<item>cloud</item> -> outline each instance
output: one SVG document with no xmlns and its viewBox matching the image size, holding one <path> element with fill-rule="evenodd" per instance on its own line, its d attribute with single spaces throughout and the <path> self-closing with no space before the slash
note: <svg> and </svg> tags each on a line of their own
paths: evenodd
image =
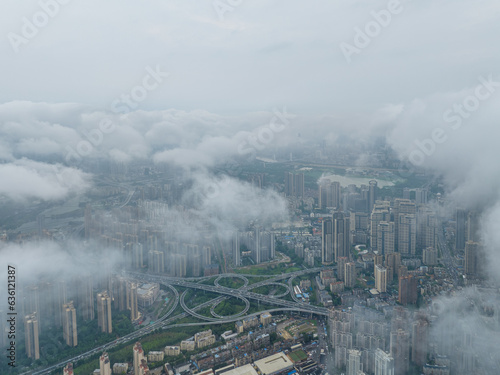
<svg viewBox="0 0 500 375">
<path fill-rule="evenodd" d="M 0 195 L 16 201 L 23 201 L 29 199 L 56 200 L 62 199 L 73 193 L 83 193 L 89 188 L 91 184 L 89 175 L 79 170 L 63 166 L 59 164 L 54 165 L 32 161 L 27 159 L 21 159 L 14 162 L 6 164 L 0 164 Z"/>
</svg>

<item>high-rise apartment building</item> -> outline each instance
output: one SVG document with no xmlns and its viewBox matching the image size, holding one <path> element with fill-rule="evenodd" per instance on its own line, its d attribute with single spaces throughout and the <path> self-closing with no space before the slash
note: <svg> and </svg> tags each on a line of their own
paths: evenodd
<svg viewBox="0 0 500 375">
<path fill-rule="evenodd" d="M 376 248 L 379 254 L 383 255 L 395 253 L 395 236 L 396 236 L 394 223 L 392 222 L 381 221 L 378 226 L 377 233 L 377 244 Z"/>
<path fill-rule="evenodd" d="M 322 226 L 322 263 L 325 265 L 332 264 L 334 260 L 334 248 L 333 219 L 329 217 L 323 219 Z"/>
<path fill-rule="evenodd" d="M 361 355 L 361 351 L 353 349 L 349 349 L 348 352 L 347 374 L 348 375 L 358 375 L 362 370 Z"/>
<path fill-rule="evenodd" d="M 456 250 L 460 251 L 461 250 L 465 250 L 465 246 L 467 234 L 466 228 L 467 214 L 465 210 L 457 207 L 455 218 L 456 223 L 455 238 L 455 244 Z"/>
<path fill-rule="evenodd" d="M 343 212 L 336 212 L 333 216 L 333 243 L 334 259 L 336 262 L 339 257 L 348 257 L 350 249 L 350 221 L 349 217 L 346 217 Z"/>
<path fill-rule="evenodd" d="M 390 337 L 390 352 L 394 360 L 394 374 L 407 374 L 409 371 L 410 351 L 410 347 L 409 332 L 400 328 L 395 331 L 391 332 Z"/>
<path fill-rule="evenodd" d="M 112 333 L 112 326 L 111 303 L 111 299 L 109 296 L 107 291 L 103 291 L 102 293 L 97 294 L 97 303 L 98 325 L 102 332 Z"/>
<path fill-rule="evenodd" d="M 404 276 L 399 278 L 399 286 L 398 301 L 404 306 L 411 304 L 415 304 L 417 301 L 418 292 L 417 294 L 417 281 L 415 277 L 411 275 L 407 275 L 409 276 Z"/>
<path fill-rule="evenodd" d="M 140 342 L 136 342 L 133 348 L 133 359 L 134 375 L 139 375 L 140 373 L 140 368 L 142 361 L 146 359 L 146 357 L 144 351 Z"/>
<path fill-rule="evenodd" d="M 394 360 L 392 356 L 381 349 L 377 348 L 375 352 L 375 368 L 374 375 L 394 375 L 400 373 L 395 373 Z"/>
<path fill-rule="evenodd" d="M 109 358 L 108 353 L 104 352 L 100 357 L 99 359 L 100 369 L 100 375 L 110 375 L 112 374 L 111 369 L 110 362 Z"/>
<path fill-rule="evenodd" d="M 375 265 L 375 287 L 379 293 L 383 293 L 387 292 L 387 268 L 380 265 Z"/>
<path fill-rule="evenodd" d="M 35 312 L 25 316 L 24 320 L 25 340 L 25 345 L 26 353 L 27 357 L 36 360 L 40 358 L 39 345 L 39 329 L 38 327 L 39 323 Z"/>
<path fill-rule="evenodd" d="M 416 219 L 416 215 L 412 214 L 400 213 L 398 219 L 398 251 L 404 256 L 414 256 L 416 252 L 416 232 L 417 226 Z"/>
<path fill-rule="evenodd" d="M 344 282 L 346 287 L 354 288 L 356 281 L 356 266 L 354 262 L 350 262 L 345 264 L 345 280 Z"/>
<path fill-rule="evenodd" d="M 63 327 L 63 335 L 66 345 L 74 347 L 78 345 L 77 332 L 77 320 L 76 311 L 73 304 L 73 301 L 69 301 L 68 303 L 62 305 Z"/>
</svg>

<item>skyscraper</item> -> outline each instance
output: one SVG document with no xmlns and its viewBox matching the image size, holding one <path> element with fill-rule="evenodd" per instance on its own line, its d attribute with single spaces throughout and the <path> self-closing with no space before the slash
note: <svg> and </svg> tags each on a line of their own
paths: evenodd
<svg viewBox="0 0 500 375">
<path fill-rule="evenodd" d="M 146 360 L 145 354 L 140 342 L 136 342 L 136 343 L 133 348 L 133 359 L 134 375 L 139 375 L 140 373 L 140 366 L 142 362 L 142 360 Z"/>
<path fill-rule="evenodd" d="M 111 299 L 109 296 L 107 291 L 103 291 L 102 293 L 97 294 L 97 307 L 98 321 L 98 325 L 101 329 L 101 332 L 112 333 L 112 327 L 111 304 Z"/>
<path fill-rule="evenodd" d="M 333 216 L 333 241 L 334 259 L 336 262 L 339 257 L 348 257 L 350 249 L 350 221 L 349 217 L 346 217 L 343 212 L 336 212 Z"/>
<path fill-rule="evenodd" d="M 348 287 L 352 288 L 355 286 L 356 280 L 356 266 L 354 262 L 350 262 L 345 264 L 345 286 Z"/>
<path fill-rule="evenodd" d="M 378 230 L 380 222 L 390 222 L 390 215 L 389 210 L 390 206 L 390 202 L 386 201 L 379 201 L 374 206 L 370 216 L 370 245 L 373 251 L 378 250 L 377 246 L 378 236 Z"/>
<path fill-rule="evenodd" d="M 409 276 L 404 276 L 399 278 L 399 291 L 398 300 L 404 307 L 408 304 L 415 304 L 417 301 L 418 292 L 417 294 L 417 282 L 416 278 L 411 275 L 407 275 Z"/>
<path fill-rule="evenodd" d="M 108 353 L 104 352 L 100 357 L 99 359 L 100 369 L 100 375 L 112 375 Z"/>
<path fill-rule="evenodd" d="M 395 375 L 394 360 L 392 356 L 379 348 L 377 348 L 375 352 L 375 370 L 374 375 Z M 395 373 L 398 374 L 400 373 Z"/>
<path fill-rule="evenodd" d="M 240 247 L 239 232 L 237 231 L 233 234 L 232 238 L 232 242 L 231 244 L 232 248 L 233 262 L 236 267 L 239 267 L 241 264 L 241 254 Z"/>
<path fill-rule="evenodd" d="M 78 312 L 85 321 L 93 320 L 95 318 L 94 307 L 93 281 L 93 279 L 89 274 L 88 276 L 80 276 L 75 280 L 76 284 L 77 294 L 77 304 Z"/>
<path fill-rule="evenodd" d="M 465 247 L 465 265 L 464 270 L 467 275 L 473 275 L 478 276 L 480 267 L 478 267 L 480 256 L 481 244 L 476 242 L 471 241 L 467 241 Z"/>
<path fill-rule="evenodd" d="M 330 218 L 324 218 L 322 224 L 322 263 L 326 265 L 332 264 L 334 259 L 333 230 L 333 219 L 329 217 Z"/>
<path fill-rule="evenodd" d="M 393 222 L 381 221 L 378 226 L 377 233 L 377 243 L 376 247 L 378 254 L 383 255 L 391 254 L 395 252 L 395 226 Z"/>
<path fill-rule="evenodd" d="M 358 375 L 359 372 L 362 371 L 361 355 L 361 351 L 353 349 L 348 349 L 348 354 L 347 375 Z"/>
<path fill-rule="evenodd" d="M 455 244 L 456 250 L 460 251 L 465 249 L 466 235 L 466 219 L 467 215 L 465 210 L 457 207 L 455 218 L 456 222 L 455 239 Z"/>
<path fill-rule="evenodd" d="M 375 265 L 375 286 L 378 292 L 383 293 L 387 292 L 387 268 L 380 265 Z"/>
<path fill-rule="evenodd" d="M 423 366 L 427 363 L 428 341 L 428 335 L 429 325 L 426 319 L 419 317 L 412 325 L 412 353 L 411 360 L 419 366 Z"/>
<path fill-rule="evenodd" d="M 372 212 L 374 206 L 377 198 L 377 182 L 376 180 L 372 180 L 370 181 L 369 182 L 368 202 L 368 212 Z"/>
<path fill-rule="evenodd" d="M 26 354 L 28 358 L 31 358 L 36 360 L 40 358 L 39 345 L 39 329 L 38 327 L 39 323 L 35 312 L 25 316 L 24 321 L 25 338 L 25 342 Z"/>
<path fill-rule="evenodd" d="M 63 327 L 63 335 L 66 345 L 74 347 L 78 345 L 77 332 L 77 326 L 76 311 L 73 304 L 73 301 L 69 301 L 68 303 L 62 305 Z"/>
<path fill-rule="evenodd" d="M 407 374 L 409 370 L 410 349 L 409 342 L 409 332 L 400 328 L 395 331 L 391 332 L 390 337 L 390 352 L 394 360 L 394 368 L 395 374 Z"/>
<path fill-rule="evenodd" d="M 406 214 L 400 213 L 398 220 L 398 251 L 404 256 L 414 256 L 416 252 L 416 218 L 415 214 Z"/>
<path fill-rule="evenodd" d="M 131 321 L 137 320 L 139 317 L 138 305 L 137 296 L 137 284 L 133 283 L 130 283 L 129 285 L 130 307 L 129 305 L 130 311 L 130 317 Z"/>
<path fill-rule="evenodd" d="M 63 369 L 63 375 L 72 375 L 74 374 L 73 365 L 72 363 L 68 363 Z"/>
</svg>

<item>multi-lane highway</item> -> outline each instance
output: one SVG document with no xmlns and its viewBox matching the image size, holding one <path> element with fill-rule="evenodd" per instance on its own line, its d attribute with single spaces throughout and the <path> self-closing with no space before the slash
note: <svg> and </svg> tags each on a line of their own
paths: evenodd
<svg viewBox="0 0 500 375">
<path fill-rule="evenodd" d="M 216 285 L 197 284 L 195 281 L 207 280 L 211 277 L 191 278 L 177 278 L 133 272 L 121 272 L 126 276 L 148 282 L 156 282 L 167 286 L 175 295 L 174 301 L 168 312 L 155 322 L 120 338 L 94 349 L 41 370 L 26 372 L 22 374 L 44 375 L 63 367 L 69 362 L 75 362 L 89 358 L 104 351 L 134 340 L 146 335 L 157 329 L 166 329 L 174 327 L 213 324 L 221 324 L 238 321 L 245 316 L 255 316 L 260 314 L 261 312 L 246 315 L 250 306 L 249 300 L 254 300 L 277 307 L 268 311 L 272 312 L 279 311 L 289 311 L 310 313 L 324 316 L 328 316 L 328 309 L 299 302 L 295 302 L 278 299 L 290 293 L 293 295 L 292 281 L 288 280 L 288 285 L 278 281 L 294 278 L 298 276 L 310 273 L 317 273 L 324 268 L 313 268 L 269 277 L 268 279 L 249 285 L 247 277 L 262 277 L 262 275 L 225 274 L 218 276 L 217 281 L 224 277 L 238 277 L 244 281 L 244 285 L 238 289 L 234 289 Z M 186 293 L 179 294 L 175 286 L 191 289 L 202 290 L 223 295 L 191 308 L 187 307 L 184 300 Z M 239 298 L 245 302 L 245 307 L 243 311 L 232 316 L 223 317 L 215 313 L 215 306 L 225 299 L 231 297 Z M 287 292 L 280 295 L 267 296 L 250 291 L 264 285 L 278 285 L 285 288 Z M 171 324 L 177 320 L 187 317 L 189 314 L 206 321 L 198 323 Z M 198 314 L 196 311 L 210 306 L 213 318 Z M 170 316 L 176 309 L 179 303 L 185 312 L 174 316 Z"/>
</svg>

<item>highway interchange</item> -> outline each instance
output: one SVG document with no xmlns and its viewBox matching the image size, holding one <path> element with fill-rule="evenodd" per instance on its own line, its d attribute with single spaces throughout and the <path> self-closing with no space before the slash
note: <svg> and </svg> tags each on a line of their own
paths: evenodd
<svg viewBox="0 0 500 375">
<path fill-rule="evenodd" d="M 250 307 L 250 300 L 256 301 L 277 307 L 273 309 L 268 309 L 264 311 L 275 312 L 289 311 L 309 313 L 327 317 L 329 309 L 304 303 L 297 299 L 294 294 L 292 285 L 293 279 L 299 276 L 312 273 L 319 273 L 323 268 L 319 267 L 283 274 L 270 276 L 235 274 L 230 273 L 219 275 L 213 285 L 200 284 L 199 282 L 210 279 L 212 277 L 188 278 L 177 278 L 151 274 L 126 271 L 122 271 L 122 276 L 144 282 L 153 282 L 161 284 L 170 289 L 174 295 L 174 301 L 169 310 L 161 317 L 149 325 L 99 347 L 40 370 L 29 371 L 22 374 L 43 375 L 48 374 L 57 369 L 62 369 L 67 363 L 81 361 L 128 342 L 135 341 L 158 329 L 167 329 L 176 327 L 215 324 L 223 324 L 237 321 L 247 317 L 260 315 L 262 311 L 251 314 L 247 314 Z M 245 302 L 245 308 L 240 312 L 231 316 L 220 316 L 215 311 L 215 307 L 225 299 L 231 297 L 237 298 Z M 184 300 L 188 289 L 201 290 L 222 295 L 189 309 Z M 286 292 L 276 295 L 268 296 L 250 291 L 267 285 L 285 288 Z M 238 289 L 228 288 L 220 285 L 219 281 L 225 277 L 243 279 L 244 285 Z M 195 317 L 205 322 L 177 324 L 172 323 L 190 315 Z M 212 317 L 205 316 L 195 312 L 209 306 Z M 249 284 L 249 277 L 268 277 L 267 279 L 253 284 Z M 185 312 L 171 316 L 180 304 Z M 279 299 L 289 294 L 294 301 Z M 175 287 L 187 288 L 181 295 Z M 288 280 L 286 284 L 279 281 Z"/>
</svg>

